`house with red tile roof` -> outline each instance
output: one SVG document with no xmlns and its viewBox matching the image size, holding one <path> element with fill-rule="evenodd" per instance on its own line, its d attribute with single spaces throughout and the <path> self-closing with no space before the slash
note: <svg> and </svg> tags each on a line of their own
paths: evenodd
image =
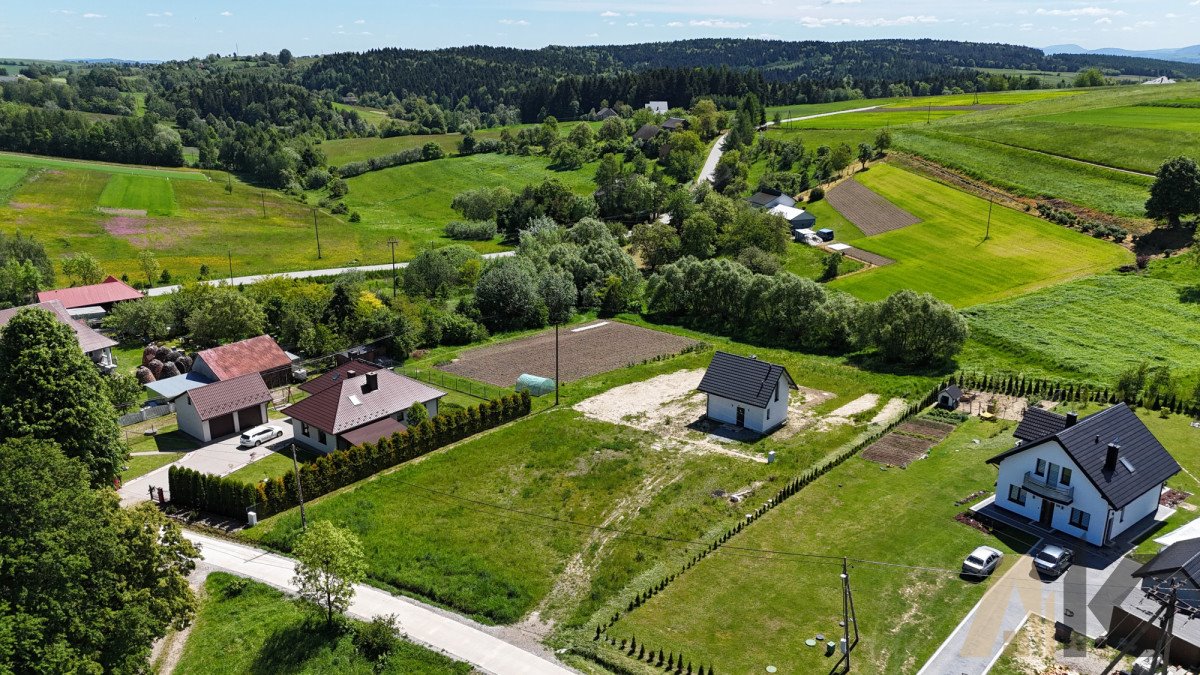
<svg viewBox="0 0 1200 675">
<path fill-rule="evenodd" d="M 261 335 L 256 337 L 202 351 L 197 354 L 192 370 L 207 377 L 214 382 L 227 380 L 253 373 L 261 375 L 268 387 L 277 387 L 286 385 L 291 375 L 292 360 L 270 335 Z"/>
<path fill-rule="evenodd" d="M 271 400 L 271 394 L 262 377 L 256 372 L 189 390 L 174 400 L 179 429 L 205 443 L 221 437 L 242 432 L 266 422 L 268 413 L 267 406 Z"/>
<path fill-rule="evenodd" d="M 112 354 L 112 347 L 117 346 L 117 342 L 100 334 L 71 316 L 67 308 L 58 299 L 30 305 L 0 310 L 0 328 L 6 325 L 18 311 L 28 308 L 36 308 L 51 312 L 57 321 L 71 328 L 74 332 L 81 350 L 106 374 L 116 368 L 116 362 Z"/>
<path fill-rule="evenodd" d="M 362 373 L 349 369 L 339 378 L 312 395 L 281 411 L 292 418 L 295 441 L 325 453 L 369 442 L 374 443 L 406 428 L 409 411 L 417 402 L 423 404 L 431 418 L 438 414 L 438 403 L 444 392 L 386 369 L 380 369 Z"/>
<path fill-rule="evenodd" d="M 119 302 L 141 299 L 144 294 L 117 278 L 110 275 L 102 283 L 83 286 L 43 291 L 38 293 L 38 302 L 60 301 L 67 310 L 88 307 L 100 307 L 106 311 L 111 310 L 112 306 Z"/>
</svg>

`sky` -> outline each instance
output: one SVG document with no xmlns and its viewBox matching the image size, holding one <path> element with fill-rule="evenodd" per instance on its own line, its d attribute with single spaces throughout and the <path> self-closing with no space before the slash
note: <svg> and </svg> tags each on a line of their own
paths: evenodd
<svg viewBox="0 0 1200 675">
<path fill-rule="evenodd" d="M 1088 48 L 1115 47 L 1145 49 L 1186 46 L 1200 41 L 1200 0 L 963 0 L 953 3 L 941 0 L 393 0 L 389 2 L 288 0 L 193 0 L 185 4 L 163 0 L 49 0 L 45 3 L 6 0 L 0 12 L 0 56 L 49 59 L 70 58 L 179 59 L 210 54 L 277 52 L 288 47 L 296 56 L 393 46 L 425 49 L 481 43 L 534 49 L 551 44 L 579 45 L 647 42 L 706 37 L 751 37 L 791 40 L 839 40 L 921 37 L 1043 46 L 1074 43 Z"/>
</svg>

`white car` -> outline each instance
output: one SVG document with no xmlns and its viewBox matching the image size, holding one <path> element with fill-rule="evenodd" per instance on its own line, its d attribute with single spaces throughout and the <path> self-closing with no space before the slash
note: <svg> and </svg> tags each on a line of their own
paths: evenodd
<svg viewBox="0 0 1200 675">
<path fill-rule="evenodd" d="M 1073 551 L 1054 544 L 1047 544 L 1034 555 L 1034 565 L 1038 571 L 1047 575 L 1056 577 L 1060 575 L 1070 567 L 1073 561 Z"/>
<path fill-rule="evenodd" d="M 1003 553 L 995 548 L 984 546 L 978 546 L 964 561 L 962 567 L 962 575 L 983 578 L 991 574 L 1003 558 Z"/>
<path fill-rule="evenodd" d="M 274 440 L 283 436 L 284 432 L 282 428 L 272 425 L 260 425 L 249 430 L 243 433 L 240 438 L 240 445 L 243 447 L 256 447 L 266 442 Z"/>
</svg>

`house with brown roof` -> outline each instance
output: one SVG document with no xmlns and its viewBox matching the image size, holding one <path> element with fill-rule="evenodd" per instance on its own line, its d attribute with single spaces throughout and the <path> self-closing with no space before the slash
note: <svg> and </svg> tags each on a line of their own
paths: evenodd
<svg viewBox="0 0 1200 675">
<path fill-rule="evenodd" d="M 174 401 L 180 430 L 203 442 L 208 442 L 221 437 L 238 433 L 264 423 L 268 417 L 267 406 L 271 399 L 271 394 L 262 377 L 257 373 L 251 373 L 188 390 Z"/>
<path fill-rule="evenodd" d="M 60 301 L 66 309 L 73 310 L 88 307 L 98 307 L 108 312 L 115 303 L 140 299 L 144 297 L 142 293 L 119 279 L 110 275 L 102 283 L 83 286 L 43 291 L 37 293 L 39 302 Z"/>
<path fill-rule="evenodd" d="M 81 350 L 106 374 L 116 369 L 116 362 L 112 354 L 112 347 L 117 346 L 117 342 L 100 334 L 80 321 L 73 318 L 63 303 L 57 300 L 50 301 L 19 307 L 0 310 L 0 328 L 6 325 L 18 311 L 28 308 L 38 308 L 52 313 L 57 321 L 69 327 L 74 331 Z"/>
<path fill-rule="evenodd" d="M 192 370 L 205 376 L 214 382 L 228 380 L 252 373 L 259 374 L 269 387 L 278 387 L 286 385 L 291 375 L 292 360 L 269 334 L 255 337 L 199 352 L 195 359 Z"/>
<path fill-rule="evenodd" d="M 299 389 L 311 395 L 318 393 L 331 386 L 337 385 L 343 380 L 383 369 L 383 366 L 361 359 L 354 359 L 341 364 L 310 380 L 299 385 Z"/>
<path fill-rule="evenodd" d="M 417 403 L 423 404 L 431 418 L 438 414 L 438 403 L 444 392 L 386 369 L 360 373 L 348 367 L 341 377 L 327 379 L 319 385 L 319 391 L 283 410 L 292 420 L 295 440 L 312 448 L 326 453 L 369 442 L 373 443 L 406 429 L 409 410 Z"/>
</svg>

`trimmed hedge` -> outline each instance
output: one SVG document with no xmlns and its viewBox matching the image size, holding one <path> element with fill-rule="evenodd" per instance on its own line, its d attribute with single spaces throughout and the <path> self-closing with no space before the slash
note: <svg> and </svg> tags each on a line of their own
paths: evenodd
<svg viewBox="0 0 1200 675">
<path fill-rule="evenodd" d="M 1038 398 L 1060 402 L 1091 402 L 1109 405 L 1124 402 L 1130 406 L 1141 407 L 1156 411 L 1165 408 L 1173 413 L 1200 416 L 1200 400 L 1187 399 L 1174 393 L 1168 396 L 1157 396 L 1148 400 L 1143 392 L 1131 397 L 1123 397 L 1109 387 L 1088 382 L 1027 377 L 1023 375 L 1007 373 L 960 372 L 942 383 L 942 388 L 953 383 L 965 388 L 1012 396 Z"/>
<path fill-rule="evenodd" d="M 381 441 L 332 452 L 300 467 L 300 482 L 305 498 L 310 500 L 457 441 L 527 415 L 531 408 L 531 399 L 526 392 L 512 394 L 471 407 L 442 414 Z M 168 472 L 172 504 L 244 519 L 246 506 L 255 505 L 258 517 L 264 518 L 298 505 L 295 471 L 254 485 L 174 467 Z"/>
</svg>

